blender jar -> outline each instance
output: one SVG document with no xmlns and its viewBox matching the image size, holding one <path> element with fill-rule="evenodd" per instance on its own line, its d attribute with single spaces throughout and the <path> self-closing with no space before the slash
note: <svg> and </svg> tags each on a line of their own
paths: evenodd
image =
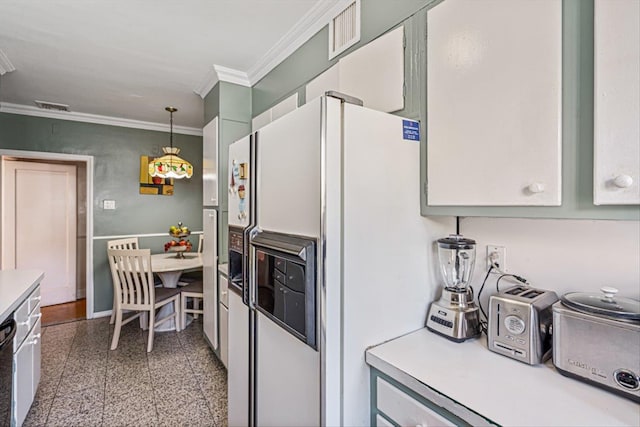
<svg viewBox="0 0 640 427">
<path fill-rule="evenodd" d="M 474 240 L 465 238 L 461 235 L 453 234 L 446 238 L 438 239 L 438 256 L 440 264 L 440 268 L 446 288 L 457 292 L 465 292 L 470 281 L 474 266 L 476 253 L 475 252 L 476 243 Z"/>
</svg>

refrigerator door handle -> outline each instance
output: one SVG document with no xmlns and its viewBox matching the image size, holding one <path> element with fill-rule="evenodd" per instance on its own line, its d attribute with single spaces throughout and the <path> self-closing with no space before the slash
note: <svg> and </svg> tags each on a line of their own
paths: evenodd
<svg viewBox="0 0 640 427">
<path fill-rule="evenodd" d="M 256 236 L 261 231 L 257 228 L 253 228 L 247 231 L 245 236 L 246 248 L 248 255 L 248 267 L 245 273 L 245 285 L 247 288 L 244 293 L 246 294 L 246 301 L 244 301 L 249 307 L 251 309 L 256 309 L 256 292 L 255 257 L 255 249 L 248 242 Z"/>
</svg>

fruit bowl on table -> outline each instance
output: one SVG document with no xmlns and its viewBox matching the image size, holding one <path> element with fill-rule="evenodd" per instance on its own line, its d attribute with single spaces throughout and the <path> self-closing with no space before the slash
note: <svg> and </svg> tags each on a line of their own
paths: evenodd
<svg viewBox="0 0 640 427">
<path fill-rule="evenodd" d="M 184 258 L 184 252 L 190 251 L 190 247 L 189 247 L 185 245 L 174 245 L 176 246 L 171 246 L 165 251 L 170 252 L 175 252 L 176 254 L 176 258 Z"/>
</svg>

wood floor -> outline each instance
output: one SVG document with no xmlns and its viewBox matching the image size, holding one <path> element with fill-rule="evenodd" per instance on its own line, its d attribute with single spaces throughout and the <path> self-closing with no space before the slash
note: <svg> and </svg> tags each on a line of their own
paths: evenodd
<svg viewBox="0 0 640 427">
<path fill-rule="evenodd" d="M 68 322 L 68 321 L 86 319 L 86 299 L 79 299 L 79 300 L 67 303 L 49 306 L 41 308 L 42 318 L 42 326 L 45 326 Z"/>
</svg>

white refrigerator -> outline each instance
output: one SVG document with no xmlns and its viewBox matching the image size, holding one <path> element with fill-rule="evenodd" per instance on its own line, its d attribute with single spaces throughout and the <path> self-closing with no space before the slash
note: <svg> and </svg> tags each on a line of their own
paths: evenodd
<svg viewBox="0 0 640 427">
<path fill-rule="evenodd" d="M 332 96 L 322 96 L 255 132 L 255 220 L 249 235 L 248 361 L 246 393 L 232 393 L 231 383 L 236 372 L 230 359 L 229 425 L 239 425 L 233 417 L 235 413 L 244 412 L 249 425 L 267 426 L 370 425 L 369 401 L 370 397 L 369 372 L 364 360 L 366 348 L 423 327 L 426 313 L 436 282 L 432 265 L 434 237 L 449 233 L 449 226 L 420 217 L 420 184 L 419 127 L 417 122 L 361 107 Z"/>
</svg>

